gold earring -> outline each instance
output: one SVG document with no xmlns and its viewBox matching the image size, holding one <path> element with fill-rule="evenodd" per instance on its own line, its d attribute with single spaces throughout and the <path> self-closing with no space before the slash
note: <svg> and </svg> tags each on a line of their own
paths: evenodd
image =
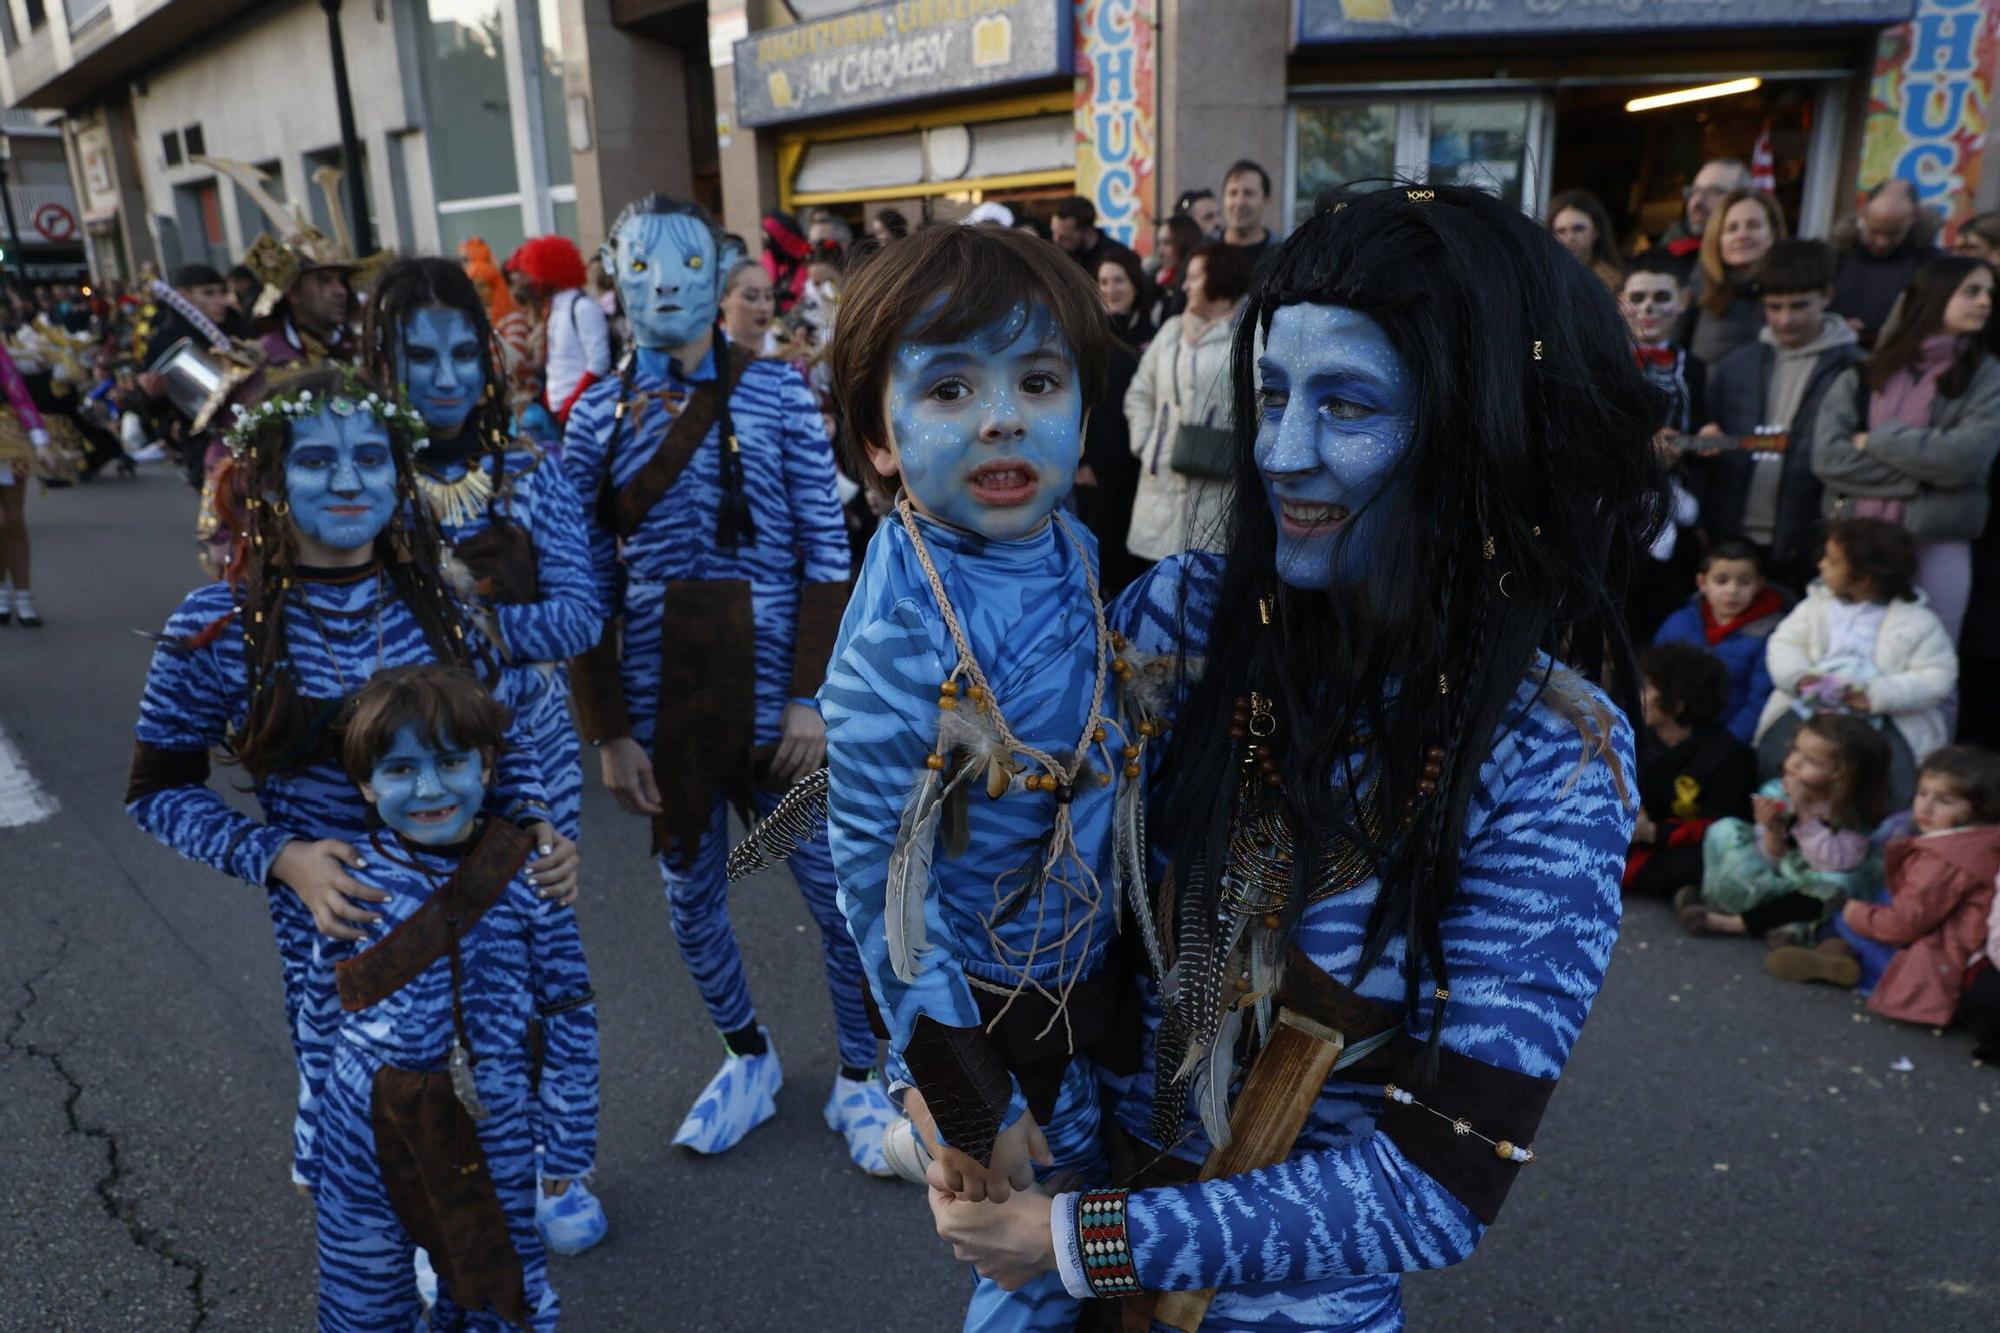
<svg viewBox="0 0 2000 1333">
<path fill-rule="evenodd" d="M 269 503 L 275 516 L 281 519 L 288 517 L 291 510 L 288 499 L 282 497 Z"/>
</svg>

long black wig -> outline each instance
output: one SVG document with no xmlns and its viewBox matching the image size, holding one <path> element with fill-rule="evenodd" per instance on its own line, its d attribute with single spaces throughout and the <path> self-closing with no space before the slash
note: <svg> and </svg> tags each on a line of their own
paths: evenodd
<svg viewBox="0 0 2000 1333">
<path fill-rule="evenodd" d="M 1170 755 L 1155 826 L 1166 830 L 1181 906 L 1221 911 L 1216 869 L 1228 864 L 1230 799 L 1241 757 L 1231 715 L 1254 690 L 1276 701 L 1287 742 L 1279 749 L 1284 813 L 1298 833 L 1293 882 L 1278 928 L 1295 935 L 1320 858 L 1346 840 L 1366 851 L 1381 880 L 1355 982 L 1400 938 L 1408 1010 L 1416 1026 L 1421 986 L 1435 997 L 1429 1030 L 1432 1068 L 1449 987 L 1439 925 L 1457 890 L 1465 816 L 1495 736 L 1519 714 L 1524 681 L 1535 680 L 1579 727 L 1581 763 L 1610 762 L 1611 717 L 1557 668 L 1603 683 L 1629 712 L 1637 705 L 1637 676 L 1617 603 L 1625 569 L 1664 517 L 1665 476 L 1651 446 L 1663 406 L 1635 365 L 1630 337 L 1608 290 L 1529 217 L 1476 189 L 1404 185 L 1341 193 L 1296 231 L 1255 282 L 1232 348 L 1234 492 L 1219 538 L 1227 552 L 1204 657 Z M 1376 528 L 1381 546 L 1335 568 L 1365 566 L 1365 575 L 1325 593 L 1283 585 L 1276 570 L 1277 526 L 1257 464 L 1257 356 L 1277 310 L 1301 302 L 1349 307 L 1374 319 L 1407 365 L 1415 383 L 1412 436 L 1390 481 L 1368 504 L 1392 506 L 1373 523 L 1347 522 L 1340 536 Z M 1390 813 L 1370 834 L 1362 805 Z"/>
</svg>

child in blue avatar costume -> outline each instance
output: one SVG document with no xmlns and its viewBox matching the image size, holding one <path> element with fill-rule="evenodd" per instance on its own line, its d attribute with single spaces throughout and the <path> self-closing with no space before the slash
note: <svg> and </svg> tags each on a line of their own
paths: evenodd
<svg viewBox="0 0 2000 1333">
<path fill-rule="evenodd" d="M 314 958 L 315 933 L 355 939 L 379 894 L 354 880 L 369 812 L 340 770 L 334 724 L 345 701 L 379 669 L 418 661 L 492 665 L 489 653 L 445 588 L 437 563 L 438 533 L 414 491 L 413 451 L 425 441 L 422 421 L 354 372 L 325 368 L 275 380 L 230 436 L 247 499 L 245 529 L 228 579 L 195 589 L 169 619 L 146 678 L 126 805 L 140 826 L 184 855 L 264 890 L 282 963 L 287 1023 L 301 1072 L 293 1176 L 303 1186 L 316 1180 L 313 1122 L 335 1015 L 331 978 Z M 575 895 L 575 849 L 553 826 L 525 730 L 517 724 L 496 774 L 490 812 L 538 831 L 537 875 L 546 891 L 566 899 Z M 263 820 L 236 811 L 208 784 L 212 749 L 240 765 L 252 782 Z"/>
<path fill-rule="evenodd" d="M 890 1038 L 893 1070 L 930 1156 L 932 1186 L 964 1199 L 1005 1199 L 1051 1173 L 1094 1178 L 1102 1172 L 1094 1052 L 1111 1038 L 1118 994 L 1112 826 L 1124 771 L 1136 755 L 1118 705 L 1133 668 L 1107 629 L 1096 593 L 1096 545 L 1087 529 L 1060 512 L 1080 462 L 1082 418 L 1100 384 L 1111 335 L 1087 278 L 1056 248 L 1016 230 L 941 227 L 890 245 L 849 289 L 830 359 L 855 468 L 886 491 L 901 483 L 897 507 L 872 539 L 820 698 L 828 733 L 828 822 L 842 902 Z M 978 1283 L 964 1327 L 985 1330 L 1072 1328 L 1079 1306 L 1052 1273 L 1023 1291 Z"/>
<path fill-rule="evenodd" d="M 1635 557 L 1663 511 L 1664 483 L 1649 447 L 1656 413 L 1609 295 L 1528 219 L 1474 189 L 1387 189 L 1340 201 L 1299 229 L 1261 277 L 1236 339 L 1234 493 L 1223 555 L 1168 559 L 1122 597 L 1111 618 L 1135 645 L 1178 657 L 1172 744 L 1149 775 L 1160 937 L 1150 955 L 1143 1079 L 1112 1080 L 1114 1187 L 980 1205 L 934 1200 L 940 1232 L 1003 1286 L 1060 1278 L 1068 1292 L 1104 1298 L 1096 1328 L 1374 1330 L 1402 1326 L 1400 1274 L 1465 1259 L 1536 1152 L 1536 1128 L 1602 980 L 1615 938 L 1635 794 L 1630 727 L 1594 685 L 1611 644 L 1626 697 L 1635 678 L 1606 564 Z"/>
<path fill-rule="evenodd" d="M 771 1115 L 783 1074 L 768 1032 L 758 1025 L 729 913 L 724 865 L 728 809 L 769 811 L 784 785 L 819 766 L 825 733 L 814 701 L 849 587 L 850 559 L 836 492 L 834 463 L 817 405 L 795 372 L 716 337 L 716 303 L 733 252 L 698 205 L 651 195 L 627 209 L 614 226 L 603 259 L 615 279 L 637 349 L 616 376 L 589 386 L 570 414 L 562 463 L 584 503 L 592 566 L 608 623 L 602 642 L 572 664 L 581 733 L 600 753 L 604 781 L 628 812 L 649 816 L 677 941 L 728 1054 L 681 1124 L 673 1142 L 702 1153 L 724 1152 Z M 866 1015 L 858 960 L 838 908 L 823 840 L 794 856 L 792 871 L 820 927 L 841 1062 L 824 1113 L 862 1170 L 884 1173 L 880 1136 L 895 1114 L 873 1072 L 877 1046 Z"/>
<path fill-rule="evenodd" d="M 318 1327 L 326 1333 L 412 1327 L 423 1314 L 411 1253 L 421 1244 L 439 1276 L 433 1327 L 554 1330 L 559 1312 L 536 1215 L 539 1198 L 576 1192 L 594 1162 L 597 1131 L 597 1023 L 592 988 L 573 911 L 538 895 L 522 872 L 533 845 L 527 832 L 481 814 L 486 787 L 507 731 L 507 713 L 467 672 L 420 664 L 382 671 L 354 698 L 341 739 L 345 771 L 383 823 L 362 845 L 367 864 L 356 877 L 383 896 L 360 941 L 320 940 L 319 957 L 335 976 L 341 1012 L 320 1119 L 323 1168 L 315 1195 L 320 1270 Z M 539 1078 L 530 1049 L 535 1026 L 540 1030 Z M 546 1149 L 537 1189 L 537 1126 Z"/>
</svg>

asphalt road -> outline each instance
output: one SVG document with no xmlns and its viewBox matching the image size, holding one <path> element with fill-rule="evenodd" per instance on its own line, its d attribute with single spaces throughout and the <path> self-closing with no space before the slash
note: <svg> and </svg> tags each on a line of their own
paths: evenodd
<svg viewBox="0 0 2000 1333">
<path fill-rule="evenodd" d="M 0 1194 L 12 1207 L 0 1234 L 0 1330 L 285 1330 L 311 1327 L 315 1268 L 309 1207 L 286 1182 L 292 1076 L 267 918 L 255 892 L 178 858 L 140 833 L 121 812 L 131 721 L 150 646 L 131 631 L 156 627 L 197 576 L 187 535 L 193 496 L 165 467 L 31 500 L 43 630 L 0 629 L 0 722 L 62 808 L 47 821 L 0 831 Z M 1504 1216 L 1469 1264 L 1407 1283 L 1416 1328 L 1587 1329 L 1989 1329 L 2000 1326 L 2000 1071 L 1973 1065 L 1966 1038 L 1870 1020 L 1848 994 L 1771 982 L 1753 944 L 1681 937 L 1661 905 L 1632 907 L 1609 980 Z M 720 1160 L 682 1155 L 666 1139 L 721 1054 L 674 949 L 643 832 L 588 780 L 583 928 L 600 997 L 605 1095 L 598 1185 L 614 1229 L 601 1248 L 555 1267 L 569 1328 L 584 1330 L 947 1330 L 957 1327 L 967 1279 L 934 1238 L 917 1189 L 860 1177 L 818 1115 L 834 1063 L 814 930 L 787 878 L 767 875 L 737 888 L 733 901 L 757 996 L 791 1075 L 777 1118 Z"/>
</svg>

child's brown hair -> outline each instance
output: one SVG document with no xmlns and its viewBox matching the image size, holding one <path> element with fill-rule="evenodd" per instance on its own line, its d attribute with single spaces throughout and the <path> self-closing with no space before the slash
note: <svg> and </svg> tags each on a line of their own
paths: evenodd
<svg viewBox="0 0 2000 1333">
<path fill-rule="evenodd" d="M 1926 758 L 1919 768 L 1919 776 L 1935 776 L 1947 780 L 1972 807 L 1974 824 L 2000 824 L 2000 754 L 1976 745 L 1960 744 L 1941 748 Z"/>
<path fill-rule="evenodd" d="M 381 670 L 355 694 L 342 727 L 342 759 L 347 776 L 358 785 L 369 780 L 376 765 L 392 746 L 398 731 L 408 724 L 434 746 L 452 745 L 478 750 L 489 766 L 503 749 L 510 714 L 471 673 L 458 667 L 435 664 L 416 664 Z"/>
<path fill-rule="evenodd" d="M 894 489 L 868 459 L 868 446 L 888 443 L 884 397 L 894 349 L 900 342 L 950 343 L 1015 315 L 1024 304 L 1045 306 L 1076 367 L 1083 408 L 1087 412 L 1099 397 L 1113 338 L 1095 282 L 1073 258 L 1049 242 L 1013 228 L 943 224 L 926 227 L 884 249 L 855 274 L 842 295 L 840 316 L 826 356 L 843 431 L 842 446 L 854 475 L 879 492 Z"/>
<path fill-rule="evenodd" d="M 1881 519 L 1856 517 L 1835 520 L 1828 525 L 1826 541 L 1838 545 L 1854 576 L 1869 580 L 1875 598 L 1884 603 L 1915 600 L 1914 580 L 1918 565 L 1914 540 L 1904 527 Z"/>
<path fill-rule="evenodd" d="M 1800 734 L 1809 732 L 1832 744 L 1841 757 L 1840 771 L 1830 799 L 1835 823 L 1844 828 L 1872 832 L 1889 813 L 1891 750 L 1880 731 L 1855 716 L 1836 713 L 1819 713 L 1806 720 L 1800 727 Z"/>
<path fill-rule="evenodd" d="M 1727 710 L 1729 699 L 1728 669 L 1713 652 L 1687 643 L 1663 643 L 1650 646 L 1640 657 L 1641 674 L 1657 693 L 1662 710 L 1679 724 L 1697 730 L 1714 722 Z"/>
</svg>

